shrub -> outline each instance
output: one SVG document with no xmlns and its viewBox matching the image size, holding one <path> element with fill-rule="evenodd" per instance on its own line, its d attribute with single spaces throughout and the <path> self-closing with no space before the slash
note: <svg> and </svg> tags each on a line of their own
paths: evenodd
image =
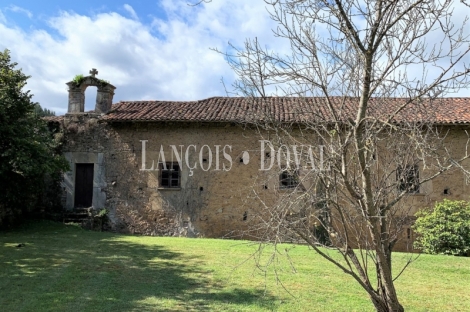
<svg viewBox="0 0 470 312">
<path fill-rule="evenodd" d="M 470 203 L 465 201 L 455 201 L 445 200 L 435 204 L 434 209 L 427 209 L 420 211 L 416 214 L 417 218 L 416 222 L 413 228 L 418 235 L 417 239 L 414 246 L 426 253 L 435 254 L 444 254 L 460 256 L 470 256 Z"/>
</svg>

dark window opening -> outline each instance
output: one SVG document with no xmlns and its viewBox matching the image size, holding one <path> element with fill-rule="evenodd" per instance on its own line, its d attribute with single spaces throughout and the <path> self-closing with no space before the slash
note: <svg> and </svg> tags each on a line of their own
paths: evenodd
<svg viewBox="0 0 470 312">
<path fill-rule="evenodd" d="M 203 191 L 203 187 L 200 187 L 199 190 L 202 191 Z"/>
<path fill-rule="evenodd" d="M 445 195 L 449 195 L 450 193 L 449 189 L 447 187 L 445 190 L 444 188 L 443 194 Z"/>
<path fill-rule="evenodd" d="M 270 152 L 266 152 L 265 154 L 266 158 L 270 158 Z"/>
<path fill-rule="evenodd" d="M 297 172 L 293 172 L 283 171 L 280 175 L 280 188 L 294 188 L 298 186 L 299 184 L 299 178 Z"/>
<path fill-rule="evenodd" d="M 264 185 L 264 189 L 268 189 L 268 186 L 266 185 Z"/>
<path fill-rule="evenodd" d="M 245 211 L 243 215 L 243 221 L 246 221 L 247 219 L 247 212 Z"/>
<path fill-rule="evenodd" d="M 240 163 L 243 163 L 243 157 L 240 158 Z"/>
<path fill-rule="evenodd" d="M 407 228 L 407 239 L 411 239 L 411 229 L 409 228 Z"/>
<path fill-rule="evenodd" d="M 178 163 L 177 162 L 174 162 L 170 163 L 166 163 L 166 171 L 162 163 L 160 163 L 159 170 L 159 186 L 162 188 L 180 188 L 180 168 Z"/>
<path fill-rule="evenodd" d="M 409 165 L 404 167 L 400 166 L 397 170 L 397 175 L 398 187 L 399 191 L 404 191 L 408 193 L 419 193 L 419 171 L 417 165 Z"/>
</svg>

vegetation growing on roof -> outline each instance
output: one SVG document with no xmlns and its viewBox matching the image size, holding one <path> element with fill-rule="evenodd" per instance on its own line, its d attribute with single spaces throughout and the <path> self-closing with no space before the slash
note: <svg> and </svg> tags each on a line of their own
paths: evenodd
<svg viewBox="0 0 470 312">
<path fill-rule="evenodd" d="M 79 86 L 81 85 L 85 78 L 82 74 L 79 74 L 75 76 L 72 80 L 72 82 L 75 84 L 73 85 Z"/>
<path fill-rule="evenodd" d="M 87 77 L 83 76 L 82 74 L 78 74 L 72 79 L 72 83 L 77 87 L 81 85 Z M 107 80 L 101 79 L 94 77 L 93 78 L 97 80 L 101 86 L 105 86 L 106 85 L 111 83 Z"/>
</svg>

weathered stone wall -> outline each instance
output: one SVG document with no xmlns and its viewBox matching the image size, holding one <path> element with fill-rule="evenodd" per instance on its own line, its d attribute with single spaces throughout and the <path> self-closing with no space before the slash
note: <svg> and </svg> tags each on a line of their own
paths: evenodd
<svg viewBox="0 0 470 312">
<path fill-rule="evenodd" d="M 103 206 L 95 209 L 108 208 L 114 230 L 157 235 L 179 235 L 217 237 L 239 235 L 249 221 L 258 199 L 251 197 L 252 187 L 268 193 L 264 182 L 256 181 L 259 174 L 259 145 L 258 138 L 252 130 L 244 130 L 238 125 L 168 124 L 134 123 L 112 124 L 100 123 L 98 117 L 92 114 L 78 114 L 66 116 L 63 124 L 66 140 L 64 151 L 71 163 L 72 170 L 65 175 L 64 186 L 68 194 L 68 203 L 73 203 L 73 173 L 74 163 L 86 162 L 85 156 L 92 158 L 100 156 L 102 168 L 94 172 L 105 176 L 102 183 L 94 185 L 94 197 L 98 194 L 104 194 L 106 199 Z M 170 145 L 176 145 L 188 158 L 183 157 L 180 189 L 163 189 L 158 187 L 158 171 L 150 169 L 154 160 L 156 170 L 161 147 L 167 162 L 172 160 L 173 151 Z M 146 164 L 142 165 L 142 141 L 146 141 Z M 250 157 L 246 164 L 240 161 L 244 152 L 248 150 Z M 224 157 L 224 146 L 226 154 L 232 158 L 231 162 Z M 188 170 L 187 163 L 196 168 Z"/>
<path fill-rule="evenodd" d="M 432 180 L 424 183 L 420 188 L 420 192 L 416 194 L 411 194 L 400 203 L 409 216 L 413 216 L 420 209 L 424 207 L 433 207 L 435 203 L 444 199 L 455 200 L 470 200 L 470 187 L 469 182 L 461 170 L 457 168 L 455 168 L 444 173 Z M 467 151 L 469 126 L 460 126 L 444 127 L 440 129 L 441 137 L 445 137 L 444 144 L 454 159 L 463 157 Z M 415 238 L 415 234 L 409 225 L 402 232 L 401 238 L 396 245 L 396 250 L 405 251 L 413 250 L 412 244 Z M 432 159 L 427 159 L 426 166 L 420 165 L 420 178 L 436 172 Z M 470 159 L 467 159 L 462 162 L 462 168 L 470 170 Z M 410 217 L 410 224 L 414 222 L 415 217 Z M 440 153 L 443 154 L 441 149 Z"/>
<path fill-rule="evenodd" d="M 278 174 L 259 171 L 261 158 L 259 134 L 252 129 L 229 124 L 169 123 L 120 123 L 108 124 L 100 121 L 96 114 L 76 114 L 65 117 L 63 124 L 65 139 L 64 151 L 70 160 L 87 155 L 97 155 L 98 174 L 102 175 L 95 185 L 94 196 L 102 196 L 103 207 L 94 208 L 108 208 L 112 227 L 116 230 L 151 235 L 175 235 L 217 237 L 256 237 L 257 233 L 247 232 L 265 203 L 272 204 L 278 196 L 288 196 L 290 190 L 280 191 Z M 419 194 L 412 195 L 402 203 L 412 214 L 421 207 L 428 206 L 443 198 L 468 200 L 469 188 L 461 172 L 451 171 L 432 181 L 424 183 Z M 175 145 L 183 161 L 180 189 L 161 189 L 158 184 L 158 171 L 151 170 L 153 161 L 155 170 L 162 152 L 167 162 L 175 156 L 170 145 Z M 454 128 L 447 136 L 454 154 L 463 154 L 467 138 L 463 130 Z M 413 233 L 404 228 L 403 238 L 398 244 L 397 249 L 406 250 L 413 238 Z M 142 141 L 145 141 L 146 163 L 142 159 Z M 65 177 L 73 181 L 73 172 L 69 172 Z M 192 167 L 196 164 L 196 169 L 189 169 L 188 164 Z M 231 157 L 224 157 L 224 146 L 226 154 Z M 210 148 L 212 159 L 208 157 Z"/>
<path fill-rule="evenodd" d="M 68 100 L 68 113 L 70 114 L 84 113 L 85 105 L 85 91 L 89 86 L 93 86 L 97 87 L 97 91 L 96 102 L 94 112 L 98 114 L 105 114 L 110 110 L 112 105 L 115 87 L 106 81 L 98 79 L 93 75 L 93 76 L 82 77 L 81 81 L 71 81 L 67 83 L 69 95 Z M 91 74 L 94 71 L 90 71 Z"/>
</svg>

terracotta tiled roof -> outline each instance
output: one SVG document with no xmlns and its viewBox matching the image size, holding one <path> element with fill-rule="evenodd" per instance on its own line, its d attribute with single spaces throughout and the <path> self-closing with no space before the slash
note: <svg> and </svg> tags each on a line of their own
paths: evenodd
<svg viewBox="0 0 470 312">
<path fill-rule="evenodd" d="M 355 119 L 355 109 L 358 103 L 358 98 L 334 97 L 330 98 L 338 118 L 334 118 L 328 109 L 326 98 L 308 97 L 309 98 L 290 97 L 249 98 L 231 97 L 214 97 L 198 101 L 179 102 L 173 101 L 125 101 L 114 104 L 111 111 L 106 115 L 102 117 L 103 120 L 115 122 L 146 121 L 221 122 L 242 122 L 269 121 L 301 123 L 311 121 L 321 121 L 330 122 L 336 119 L 343 121 L 350 119 Z M 427 121 L 441 124 L 470 123 L 470 98 L 443 98 L 434 100 L 424 99 L 410 105 L 397 116 L 393 121 Z M 385 99 L 372 99 L 369 108 L 370 114 L 384 119 L 408 100 L 403 98 L 389 98 Z"/>
</svg>

